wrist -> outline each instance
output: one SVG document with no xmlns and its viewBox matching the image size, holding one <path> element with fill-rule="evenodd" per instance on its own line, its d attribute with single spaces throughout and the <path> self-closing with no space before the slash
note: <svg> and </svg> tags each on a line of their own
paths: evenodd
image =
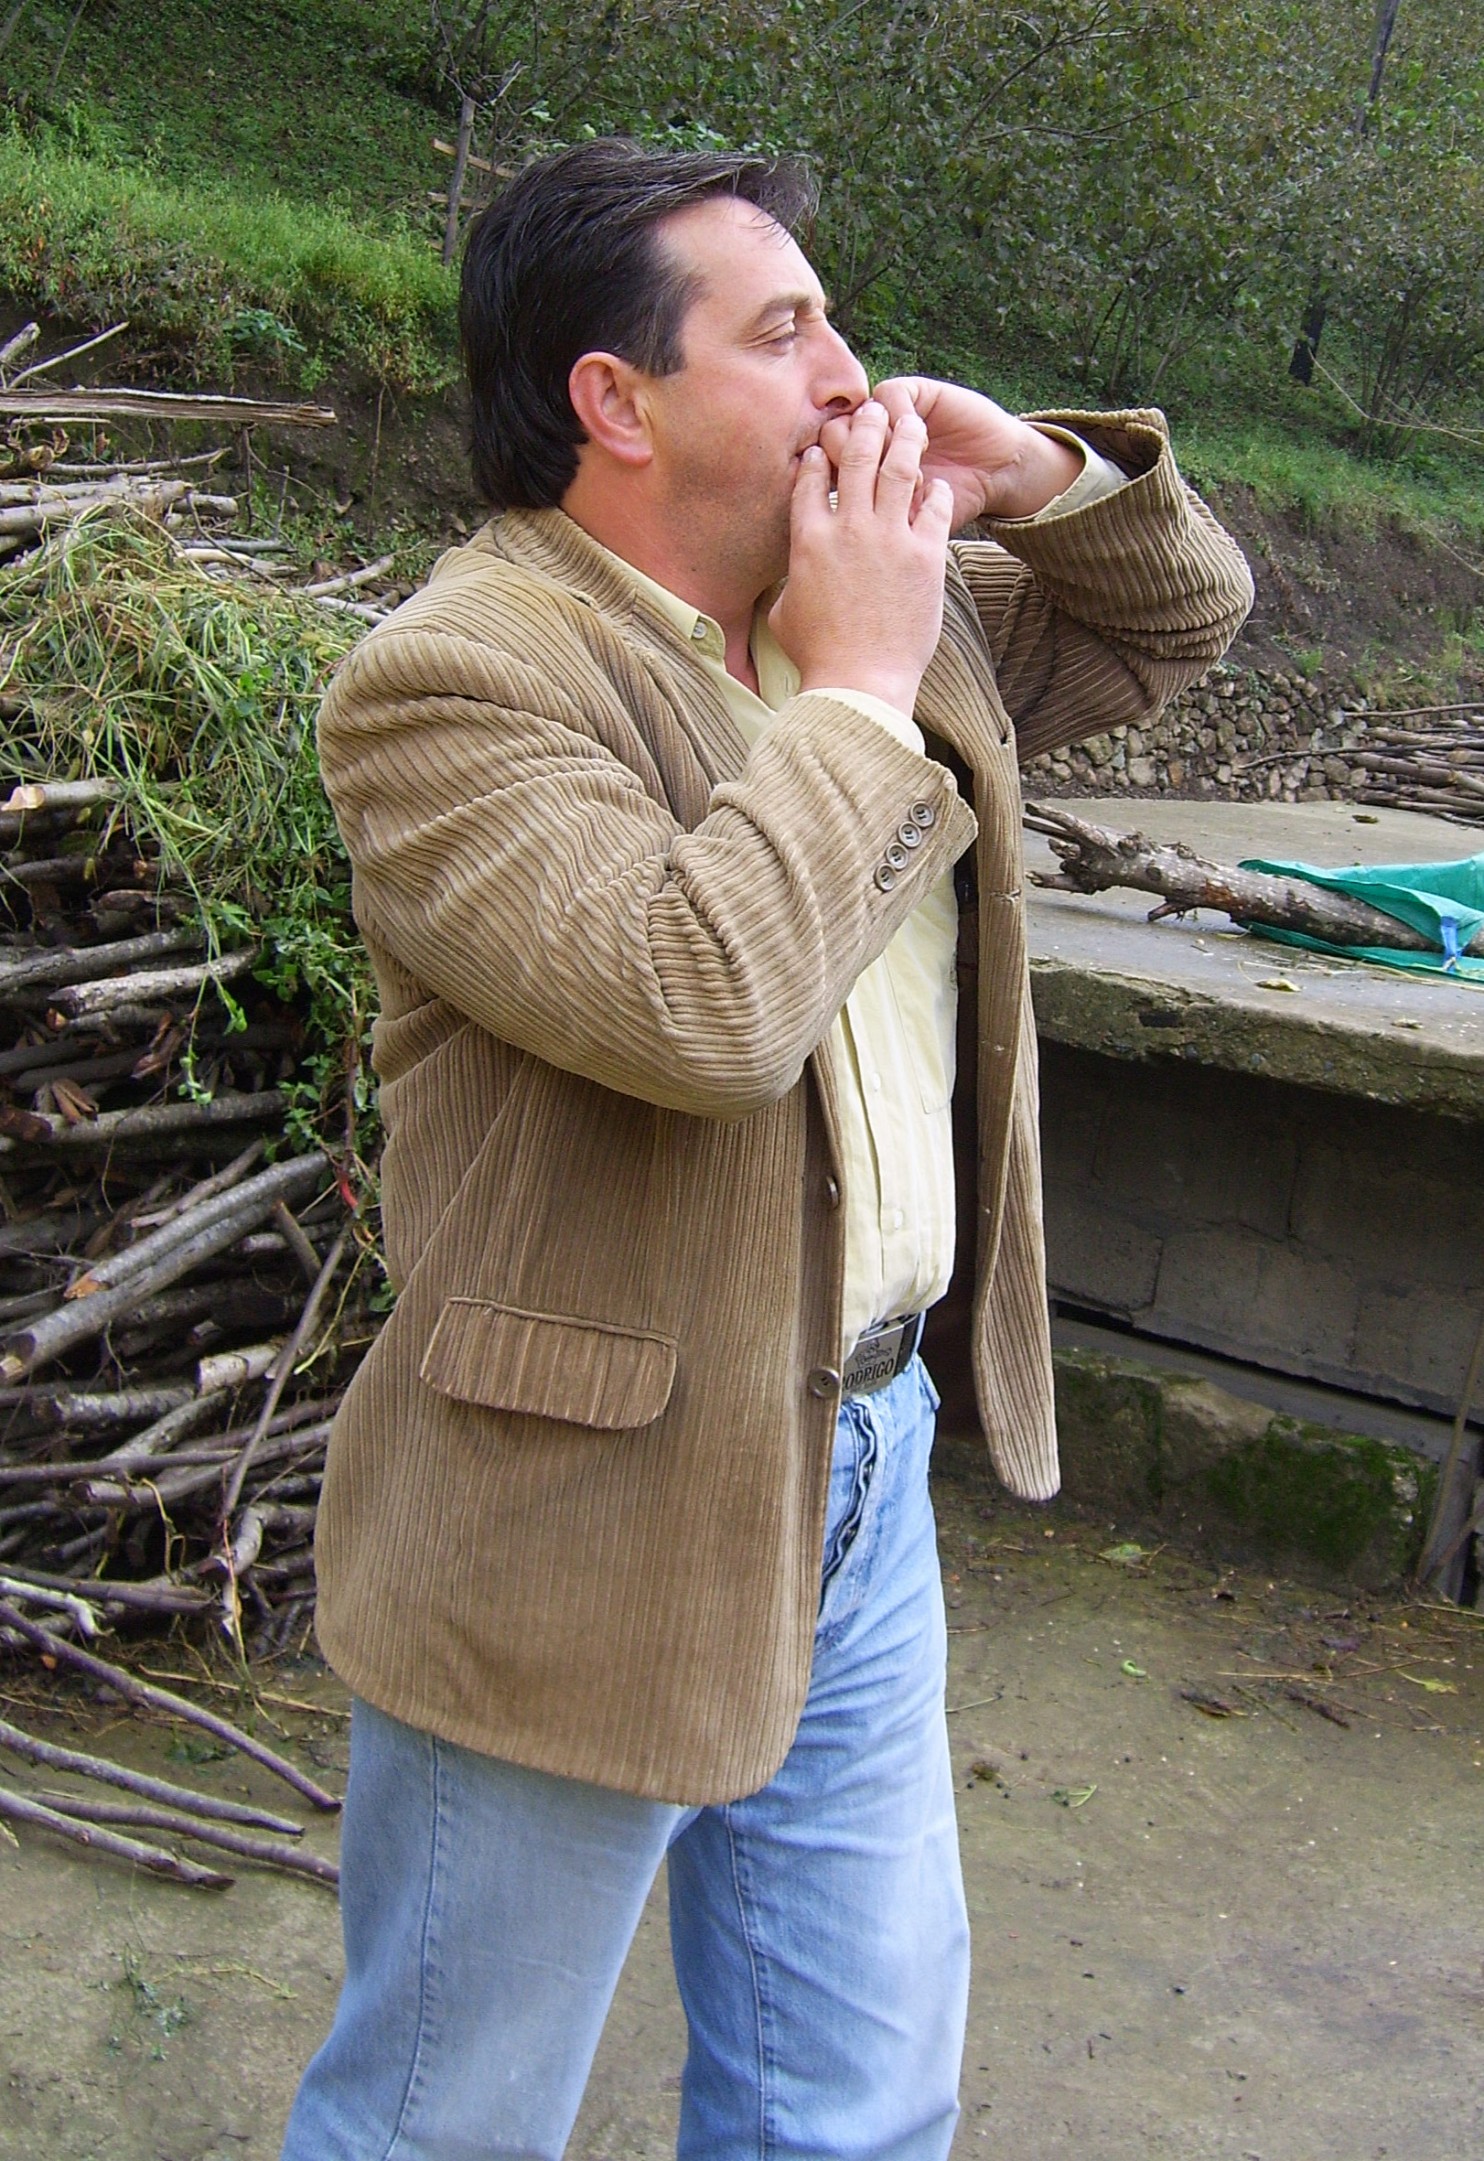
<svg viewBox="0 0 1484 2161">
<path fill-rule="evenodd" d="M 832 668 L 827 664 L 802 671 L 799 691 L 846 692 L 880 701 L 908 717 L 912 715 L 921 681 L 921 671 L 866 667 L 857 662 Z"/>
<path fill-rule="evenodd" d="M 1075 483 L 1086 463 L 1084 451 L 1023 421 L 1019 423 L 1015 455 L 983 478 L 984 501 L 980 515 L 1001 519 L 1032 518 Z"/>
</svg>

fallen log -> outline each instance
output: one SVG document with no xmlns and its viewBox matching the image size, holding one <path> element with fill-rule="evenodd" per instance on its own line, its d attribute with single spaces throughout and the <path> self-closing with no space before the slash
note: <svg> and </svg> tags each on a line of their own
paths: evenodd
<svg viewBox="0 0 1484 2161">
<path fill-rule="evenodd" d="M 1030 871 L 1030 881 L 1040 888 L 1089 894 L 1121 886 L 1160 896 L 1160 904 L 1148 915 L 1151 922 L 1203 908 L 1221 911 L 1243 925 L 1257 923 L 1320 938 L 1337 945 L 1386 946 L 1406 951 L 1438 951 L 1430 940 L 1396 917 L 1357 899 L 1294 879 L 1206 862 L 1182 843 L 1162 843 L 1083 820 L 1055 805 L 1028 803 L 1023 807 L 1025 827 L 1048 837 L 1060 867 L 1056 875 Z M 1481 930 L 1464 950 L 1484 955 L 1484 934 Z"/>
</svg>

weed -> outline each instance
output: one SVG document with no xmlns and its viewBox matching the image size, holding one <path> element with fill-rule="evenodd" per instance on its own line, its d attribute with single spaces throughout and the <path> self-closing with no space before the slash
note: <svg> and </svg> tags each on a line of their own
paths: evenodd
<svg viewBox="0 0 1484 2161">
<path fill-rule="evenodd" d="M 308 1032 L 299 1078 L 293 1085 L 290 1125 L 303 1139 L 313 1134 L 330 1095 L 348 1072 L 363 1071 L 371 977 L 351 918 L 349 868 L 318 776 L 313 720 L 328 677 L 360 632 L 354 621 L 267 586 L 218 582 L 179 558 L 168 540 L 145 519 L 111 513 L 90 514 L 33 554 L 0 584 L 0 688 L 23 701 L 24 715 L 0 745 L 0 775 L 15 781 L 44 776 L 105 777 L 115 784 L 117 809 L 142 852 L 158 861 L 159 881 L 188 889 L 213 950 L 255 936 L 261 944 L 258 978 L 305 1011 Z M 363 1088 L 356 1093 L 362 1153 L 371 1152 L 371 1111 Z"/>
<path fill-rule="evenodd" d="M 196 1766 L 229 1758 L 234 1753 L 228 1744 L 209 1740 L 193 1734 L 177 1733 L 172 1736 L 166 1755 L 170 1761 Z"/>
<path fill-rule="evenodd" d="M 158 2036 L 149 2051 L 153 2060 L 163 2060 L 164 2044 L 189 2023 L 193 2014 L 187 2001 L 182 1996 L 164 1997 L 144 1971 L 137 1952 L 130 1946 L 121 1953 L 122 1974 L 120 1985 L 129 1992 L 136 2017 L 156 2028 Z"/>
</svg>

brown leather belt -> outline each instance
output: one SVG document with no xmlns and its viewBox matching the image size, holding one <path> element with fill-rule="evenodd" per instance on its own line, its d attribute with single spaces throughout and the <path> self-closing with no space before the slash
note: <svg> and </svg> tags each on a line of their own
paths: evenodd
<svg viewBox="0 0 1484 2161">
<path fill-rule="evenodd" d="M 844 1366 L 841 1378 L 842 1396 L 865 1395 L 886 1387 L 906 1369 L 917 1350 L 921 1337 L 925 1315 L 918 1313 L 876 1325 L 862 1333 Z"/>
</svg>

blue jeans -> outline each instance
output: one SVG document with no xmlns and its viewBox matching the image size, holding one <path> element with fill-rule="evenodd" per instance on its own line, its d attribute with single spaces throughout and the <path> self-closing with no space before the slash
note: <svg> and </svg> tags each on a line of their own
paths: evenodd
<svg viewBox="0 0 1484 2161">
<path fill-rule="evenodd" d="M 946 1633 L 926 1472 L 937 1398 L 918 1359 L 884 1391 L 842 1405 L 835 1443 L 814 1662 L 806 1707 L 790 1755 L 766 1788 L 728 1804 L 686 1809 L 524 1769 L 450 1745 L 357 1703 L 353 1717 L 341 1894 L 348 1972 L 331 2034 L 307 2070 L 289 2121 L 283 2161 L 558 2161 L 570 2132 L 620 1969 L 658 1867 L 668 1857 L 673 1960 L 689 2029 L 678 2152 L 697 2161 L 943 2161 L 953 2134 L 967 1992 L 968 1945 L 944 1715 Z"/>
</svg>

